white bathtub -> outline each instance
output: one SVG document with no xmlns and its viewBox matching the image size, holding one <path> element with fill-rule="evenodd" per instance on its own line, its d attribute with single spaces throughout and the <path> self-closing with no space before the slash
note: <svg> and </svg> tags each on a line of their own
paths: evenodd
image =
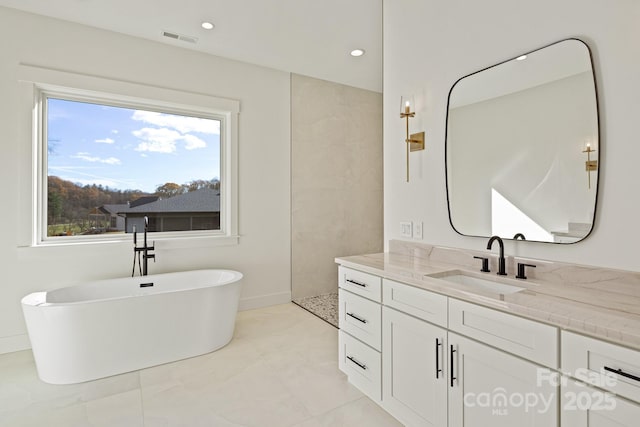
<svg viewBox="0 0 640 427">
<path fill-rule="evenodd" d="M 45 382 L 53 384 L 72 384 L 96 379 L 208 353 L 226 345 L 232 339 L 242 282 L 242 273 L 226 270 L 197 270 L 193 271 L 98 281 L 44 292 L 31 293 L 22 299 L 23 311 L 39 376 Z"/>
</svg>

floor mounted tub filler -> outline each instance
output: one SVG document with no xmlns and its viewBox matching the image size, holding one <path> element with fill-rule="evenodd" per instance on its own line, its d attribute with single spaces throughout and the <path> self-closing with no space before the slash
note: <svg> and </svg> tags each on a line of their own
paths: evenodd
<svg viewBox="0 0 640 427">
<path fill-rule="evenodd" d="M 39 377 L 42 381 L 53 384 L 71 384 L 93 380 L 208 353 L 225 346 L 233 335 L 243 275 L 229 270 L 195 270 L 138 277 L 104 280 L 43 292 L 32 293 L 22 299 L 23 311 Z"/>
</svg>

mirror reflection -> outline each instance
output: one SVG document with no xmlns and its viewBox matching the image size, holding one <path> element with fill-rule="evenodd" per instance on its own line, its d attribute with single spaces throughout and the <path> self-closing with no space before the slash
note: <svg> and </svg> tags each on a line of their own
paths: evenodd
<svg viewBox="0 0 640 427">
<path fill-rule="evenodd" d="M 447 190 L 450 220 L 454 230 L 463 235 L 488 237 L 494 235 L 509 239 L 517 238 L 541 242 L 573 243 L 586 237 L 592 229 L 596 203 L 600 148 L 596 91 L 591 58 L 588 47 L 581 40 L 572 39 L 559 42 L 464 77 L 457 81 L 450 91 L 447 118 L 446 152 Z"/>
</svg>

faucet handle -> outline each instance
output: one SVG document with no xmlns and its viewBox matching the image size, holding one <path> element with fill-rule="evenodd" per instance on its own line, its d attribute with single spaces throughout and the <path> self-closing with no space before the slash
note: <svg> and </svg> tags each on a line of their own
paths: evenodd
<svg viewBox="0 0 640 427">
<path fill-rule="evenodd" d="M 517 266 L 517 274 L 515 277 L 518 279 L 527 279 L 526 275 L 525 274 L 525 267 L 529 267 L 534 268 L 537 266 L 535 265 L 523 263 L 518 263 Z"/>
<path fill-rule="evenodd" d="M 475 256 L 474 257 L 475 259 L 479 259 L 482 260 L 482 267 L 480 271 L 483 272 L 490 272 L 488 265 L 488 263 L 489 259 L 487 257 Z"/>
</svg>

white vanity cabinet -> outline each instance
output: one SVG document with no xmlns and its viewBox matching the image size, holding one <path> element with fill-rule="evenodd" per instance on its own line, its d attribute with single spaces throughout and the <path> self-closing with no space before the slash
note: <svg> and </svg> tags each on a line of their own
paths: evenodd
<svg viewBox="0 0 640 427">
<path fill-rule="evenodd" d="M 382 353 L 383 369 L 383 408 L 407 426 L 447 426 L 447 368 L 446 364 L 447 330 L 437 325 L 447 326 L 447 298 L 443 296 L 385 279 L 383 283 L 382 335 L 383 339 Z M 409 312 L 412 316 L 398 310 Z M 429 319 L 431 323 L 421 319 Z"/>
<path fill-rule="evenodd" d="M 502 427 L 525 426 L 548 427 L 557 426 L 558 410 L 558 387 L 550 383 L 538 385 L 538 372 L 543 367 L 454 333 L 448 332 L 448 350 L 450 369 L 448 384 L 448 427 Z"/>
<path fill-rule="evenodd" d="M 377 277 L 340 266 L 340 369 L 347 373 L 350 381 L 406 426 L 472 427 L 525 425 L 535 427 L 553 427 L 558 425 L 559 387 L 550 382 L 539 384 L 539 372 L 558 368 L 558 328 L 458 300 L 391 280 Z"/>
<path fill-rule="evenodd" d="M 516 356 L 521 356 L 539 362 L 543 361 L 556 369 L 558 332 L 556 328 L 436 294 L 396 282 L 383 279 L 382 339 L 382 365 L 383 369 L 382 406 L 406 426 L 454 426 L 459 427 L 512 426 L 521 425 L 547 427 L 557 426 L 558 412 L 558 387 L 550 382 L 538 384 L 538 369 L 549 369 Z M 511 354 L 478 342 L 474 340 L 510 350 Z M 463 332 L 473 340 L 452 331 Z"/>
<path fill-rule="evenodd" d="M 640 425 L 640 352 L 604 341 L 570 332 L 562 331 L 562 372 L 573 378 L 563 380 L 562 395 L 562 425 L 573 427 L 602 426 L 623 426 L 634 427 Z"/>
<path fill-rule="evenodd" d="M 449 318 L 448 329 L 509 353 L 537 363 L 548 368 L 557 369 L 559 364 L 558 357 L 559 330 L 552 326 L 462 301 L 449 298 Z"/>
<path fill-rule="evenodd" d="M 558 365 L 558 328 L 466 302 L 449 298 L 448 350 L 450 367 L 449 412 L 448 425 L 452 427 L 515 426 L 521 425 L 549 427 L 558 425 L 558 386 L 556 382 L 544 380 Z"/>
<path fill-rule="evenodd" d="M 382 361 L 381 356 L 381 278 L 374 275 L 340 266 L 339 271 L 339 369 L 345 373 L 353 384 L 374 401 L 381 403 L 381 365 Z"/>
<path fill-rule="evenodd" d="M 367 273 L 341 266 L 340 265 L 338 270 L 339 278 L 338 282 L 340 288 L 375 302 L 380 303 L 381 301 L 381 287 L 382 280 L 380 277 Z"/>
<path fill-rule="evenodd" d="M 625 399 L 612 393 L 592 387 L 564 376 L 561 391 L 561 427 L 637 427 L 640 423 L 640 404 Z"/>
</svg>

